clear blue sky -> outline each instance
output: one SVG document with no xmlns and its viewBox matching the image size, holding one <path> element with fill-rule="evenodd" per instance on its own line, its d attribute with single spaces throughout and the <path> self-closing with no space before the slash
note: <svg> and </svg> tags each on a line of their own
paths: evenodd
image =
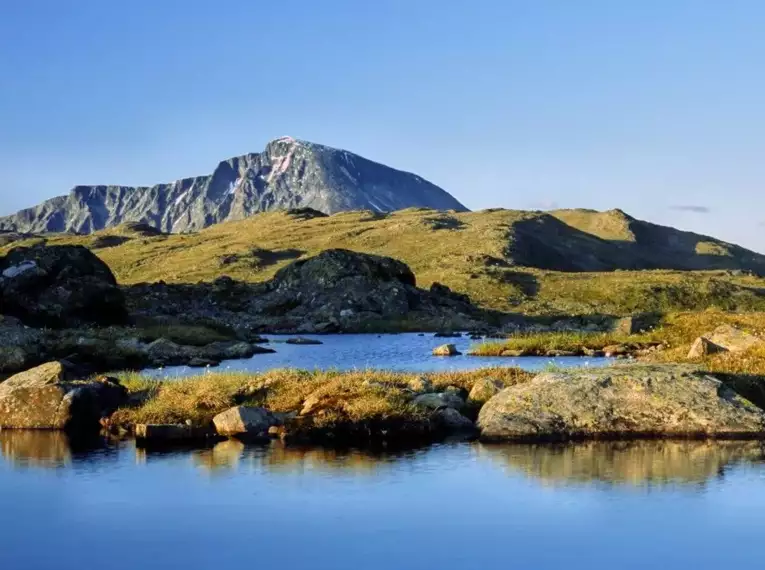
<svg viewBox="0 0 765 570">
<path fill-rule="evenodd" d="M 759 0 L 375 0 L 131 0 L 0 0 L 0 213 L 10 213 L 83 184 L 151 184 L 211 171 L 220 159 L 262 149 L 269 139 L 287 135 L 345 148 L 395 167 L 414 171 L 447 189 L 470 208 L 620 207 L 636 217 L 712 234 L 765 252 L 765 4 Z"/>
</svg>

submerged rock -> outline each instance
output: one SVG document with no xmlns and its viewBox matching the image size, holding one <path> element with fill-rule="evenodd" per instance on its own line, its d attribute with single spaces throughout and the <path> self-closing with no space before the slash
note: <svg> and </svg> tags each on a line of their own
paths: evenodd
<svg viewBox="0 0 765 570">
<path fill-rule="evenodd" d="M 297 345 L 320 345 L 324 344 L 319 340 L 306 338 L 302 337 L 293 337 L 295 338 L 290 338 L 286 340 L 286 344 Z"/>
<path fill-rule="evenodd" d="M 651 366 L 645 365 L 628 365 L 541 374 L 529 382 L 505 389 L 486 403 L 481 410 L 478 421 L 482 439 L 489 441 L 504 440 L 551 439 L 663 437 L 717 437 L 724 438 L 765 437 L 765 412 L 724 386 L 721 382 L 691 367 L 676 365 Z"/>
<path fill-rule="evenodd" d="M 128 391 L 114 379 L 104 378 L 94 381 L 84 381 L 74 380 L 74 372 L 69 365 L 63 362 L 50 362 L 11 377 L 0 385 L 0 427 L 15 429 L 66 429 L 77 430 L 98 429 L 100 419 L 113 413 L 126 399 Z"/>
</svg>

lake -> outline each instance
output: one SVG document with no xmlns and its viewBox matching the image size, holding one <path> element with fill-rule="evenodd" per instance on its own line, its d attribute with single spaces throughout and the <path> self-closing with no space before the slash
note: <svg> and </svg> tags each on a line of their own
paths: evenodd
<svg viewBox="0 0 765 570">
<path fill-rule="evenodd" d="M 494 366 L 518 366 L 531 370 L 539 370 L 551 364 L 562 367 L 597 366 L 609 363 L 611 359 L 572 357 L 528 357 L 518 358 L 496 357 L 471 357 L 466 354 L 470 347 L 483 341 L 474 341 L 465 336 L 456 338 L 435 338 L 432 333 L 422 336 L 413 333 L 380 335 L 365 334 L 299 335 L 303 337 L 322 341 L 322 345 L 292 345 L 284 343 L 291 336 L 267 335 L 271 342 L 264 345 L 277 351 L 272 354 L 260 354 L 248 359 L 223 362 L 215 371 L 245 371 L 260 372 L 278 368 L 325 369 L 334 368 L 342 370 L 357 369 L 384 369 L 409 372 L 431 372 L 451 370 L 466 370 Z M 205 369 L 182 367 L 170 367 L 149 372 L 157 377 L 189 376 L 205 373 Z M 446 343 L 455 344 L 462 355 L 451 357 L 434 357 L 431 353 L 434 348 Z"/>
<path fill-rule="evenodd" d="M 111 570 L 149 568 L 264 568 L 353 570 L 511 568 L 643 569 L 647 566 L 686 569 L 756 567 L 761 561 L 761 538 L 765 532 L 765 455 L 759 443 L 654 442 L 484 446 L 480 444 L 442 444 L 425 449 L 393 453 L 286 448 L 276 443 L 262 448 L 229 441 L 205 449 L 165 452 L 138 450 L 131 441 L 110 445 L 99 439 L 73 448 L 62 433 L 0 431 L 0 567 L 14 570 L 107 568 Z"/>
</svg>

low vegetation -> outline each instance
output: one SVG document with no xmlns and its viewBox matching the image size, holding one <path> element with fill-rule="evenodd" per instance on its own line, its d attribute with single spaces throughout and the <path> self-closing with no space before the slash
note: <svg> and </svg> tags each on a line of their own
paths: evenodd
<svg viewBox="0 0 765 570">
<path fill-rule="evenodd" d="M 212 373 L 185 379 L 160 381 L 135 373 L 122 373 L 119 380 L 130 390 L 130 404 L 117 411 L 112 419 L 116 424 L 159 423 L 182 423 L 189 420 L 196 426 L 208 425 L 214 416 L 232 406 L 245 405 L 263 406 L 274 412 L 288 413 L 301 411 L 307 398 L 311 395 L 323 413 L 313 415 L 317 426 L 344 421 L 358 422 L 371 419 L 414 418 L 421 416 L 423 412 L 411 405 L 411 389 L 422 385 L 423 380 L 431 382 L 435 390 L 453 386 L 469 391 L 478 379 L 489 378 L 500 380 L 507 386 L 528 380 L 533 375 L 516 368 L 486 368 L 467 372 L 450 372 L 419 375 L 370 370 L 345 372 L 329 371 L 276 370 L 260 374 Z"/>
<path fill-rule="evenodd" d="M 477 356 L 500 356 L 507 351 L 518 352 L 530 355 L 543 355 L 549 352 L 574 352 L 579 353 L 583 350 L 594 351 L 601 351 L 605 348 L 617 345 L 624 345 L 637 348 L 654 343 L 654 334 L 626 335 L 614 333 L 558 332 L 546 333 L 526 333 L 513 336 L 505 340 L 494 342 L 485 342 L 478 344 L 472 348 L 470 354 Z"/>
<path fill-rule="evenodd" d="M 122 285 L 163 280 L 170 283 L 210 281 L 222 275 L 249 282 L 260 282 L 270 279 L 278 269 L 297 259 L 316 254 L 328 248 L 343 248 L 393 257 L 409 264 L 422 288 L 438 281 L 458 292 L 467 293 L 474 302 L 486 308 L 539 315 L 628 314 L 639 311 L 736 310 L 765 310 L 765 279 L 732 268 L 755 263 L 733 246 L 727 249 L 692 234 L 678 233 L 683 250 L 666 252 L 661 245 L 642 247 L 655 253 L 654 267 L 674 267 L 692 262 L 711 271 L 652 270 L 586 270 L 590 259 L 604 259 L 603 269 L 629 267 L 631 248 L 640 247 L 634 232 L 636 223 L 649 236 L 661 231 L 616 211 L 600 213 L 582 210 L 564 210 L 547 214 L 504 210 L 458 213 L 442 213 L 424 209 L 411 209 L 385 214 L 349 212 L 307 219 L 281 212 L 259 214 L 242 221 L 219 224 L 197 233 L 172 235 L 126 232 L 118 228 L 87 236 L 53 235 L 17 241 L 0 247 L 0 255 L 11 248 L 45 240 L 50 244 L 81 244 L 89 247 L 108 264 Z M 572 258 L 580 261 L 584 268 L 563 270 Z"/>
</svg>

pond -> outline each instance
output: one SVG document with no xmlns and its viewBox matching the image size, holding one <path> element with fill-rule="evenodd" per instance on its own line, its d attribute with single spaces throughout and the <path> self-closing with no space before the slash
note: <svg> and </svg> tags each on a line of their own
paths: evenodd
<svg viewBox="0 0 765 570">
<path fill-rule="evenodd" d="M 3 569 L 36 569 L 237 568 L 241 567 L 339 570 L 545 568 L 640 569 L 650 566 L 684 569 L 754 567 L 761 561 L 760 541 L 765 531 L 765 455 L 759 443 L 655 442 L 485 446 L 478 444 L 444 444 L 425 449 L 393 453 L 286 448 L 276 443 L 261 448 L 228 441 L 206 449 L 166 452 L 137 449 L 132 441 L 109 445 L 100 439 L 74 448 L 60 432 L 0 432 L 0 557 Z"/>
<path fill-rule="evenodd" d="M 518 358 L 496 357 L 473 357 L 466 354 L 471 347 L 483 341 L 474 341 L 465 336 L 454 338 L 435 338 L 431 332 L 424 335 L 407 333 L 403 334 L 360 334 L 300 335 L 304 337 L 321 341 L 322 345 L 292 345 L 284 343 L 290 336 L 266 335 L 271 342 L 265 345 L 277 351 L 272 354 L 259 354 L 249 359 L 223 362 L 215 371 L 245 371 L 260 372 L 277 368 L 326 369 L 334 368 L 342 370 L 357 369 L 384 369 L 409 372 L 431 372 L 453 370 L 468 370 L 493 366 L 519 366 L 531 370 L 539 370 L 551 364 L 562 367 L 595 366 L 606 364 L 612 360 L 603 358 L 561 357 L 528 357 Z M 154 371 L 150 374 L 162 377 L 185 376 L 205 373 L 205 369 L 182 367 L 173 367 Z M 434 348 L 447 343 L 454 344 L 463 355 L 450 357 L 434 357 L 431 353 Z"/>
</svg>

